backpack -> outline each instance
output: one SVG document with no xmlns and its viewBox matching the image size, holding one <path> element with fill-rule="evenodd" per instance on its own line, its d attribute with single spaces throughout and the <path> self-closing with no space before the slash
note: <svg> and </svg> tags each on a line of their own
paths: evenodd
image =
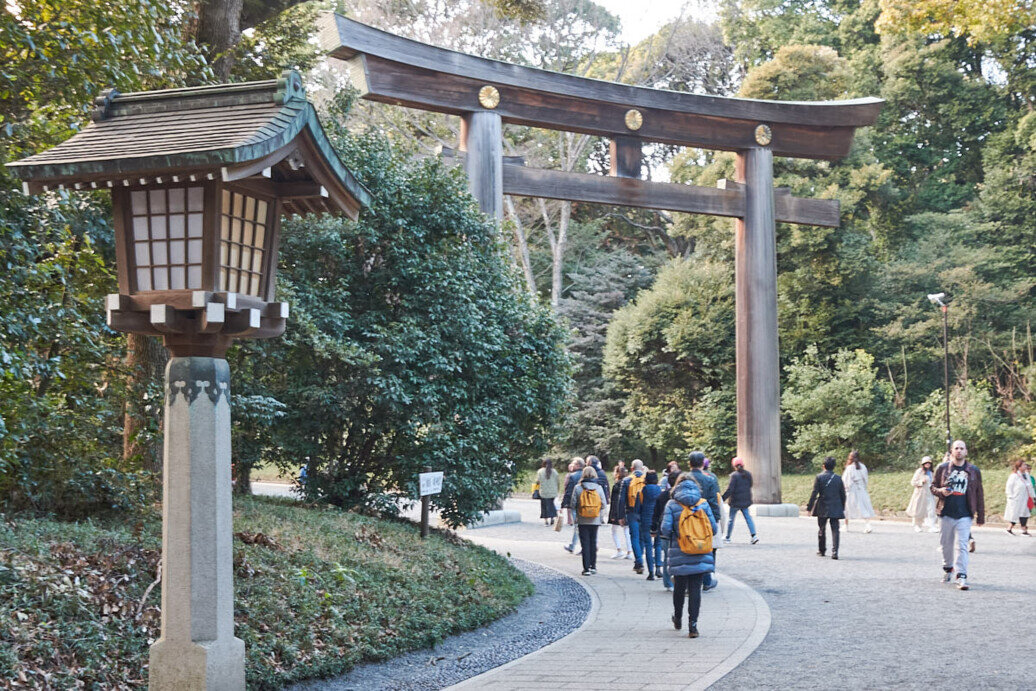
<svg viewBox="0 0 1036 691">
<path fill-rule="evenodd" d="M 627 493 L 627 504 L 628 508 L 634 508 L 642 493 L 645 483 L 646 474 L 640 476 L 632 475 L 630 481 Z"/>
<path fill-rule="evenodd" d="M 578 509 L 578 515 L 583 518 L 596 518 L 600 515 L 602 506 L 599 494 L 596 489 L 596 482 L 591 482 L 591 489 L 587 489 L 586 484 L 583 484 L 583 490 L 580 495 Z"/>
<path fill-rule="evenodd" d="M 678 543 L 680 550 L 686 554 L 701 555 L 711 553 L 713 536 L 712 527 L 705 510 L 691 511 L 692 507 L 684 506 L 678 521 Z M 706 503 L 705 499 L 701 499 L 693 506 L 698 507 Z"/>
</svg>

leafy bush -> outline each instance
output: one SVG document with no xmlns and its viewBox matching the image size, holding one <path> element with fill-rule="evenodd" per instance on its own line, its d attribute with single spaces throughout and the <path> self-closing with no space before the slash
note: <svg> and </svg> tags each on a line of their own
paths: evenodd
<svg viewBox="0 0 1036 691">
<path fill-rule="evenodd" d="M 787 381 L 782 398 L 783 409 L 793 423 L 792 436 L 787 445 L 789 451 L 803 458 L 812 458 L 818 465 L 827 454 L 843 458 L 853 449 L 858 449 L 867 465 L 873 465 L 872 459 L 882 459 L 886 448 L 886 439 L 893 414 L 891 386 L 878 380 L 872 357 L 863 350 L 840 350 L 830 359 L 821 357 L 816 346 L 809 346 L 802 358 L 797 358 L 786 368 Z"/>
<path fill-rule="evenodd" d="M 984 467 L 1001 466 L 1009 449 L 1023 438 L 1023 432 L 1008 424 L 987 384 L 968 380 L 964 386 L 952 386 L 950 394 L 950 425 L 953 438 L 964 440 L 968 447 L 970 461 Z M 928 454 L 937 459 L 946 451 L 945 392 L 940 389 L 934 391 L 922 402 L 909 411 L 900 426 L 906 438 L 905 446 L 910 458 L 916 459 Z"/>
<path fill-rule="evenodd" d="M 290 220 L 284 227 L 279 278 L 281 297 L 294 306 L 285 336 L 271 343 L 245 344 L 235 357 L 235 371 L 244 372 L 245 395 L 270 395 L 287 407 L 275 424 L 268 457 L 285 468 L 311 458 L 304 490 L 308 498 L 348 507 L 360 504 L 385 510 L 417 497 L 417 475 L 425 466 L 446 472 L 443 491 L 432 500 L 451 524 L 460 524 L 490 508 L 510 490 L 518 464 L 544 453 L 563 409 L 570 380 L 564 333 L 549 310 L 529 298 L 495 227 L 476 210 L 463 175 L 437 161 L 416 162 L 396 151 L 385 138 L 374 135 L 355 137 L 328 119 L 328 127 L 345 160 L 373 192 L 373 208 L 356 223 L 338 219 Z M 242 433 L 261 433 L 256 424 L 241 420 Z"/>
<path fill-rule="evenodd" d="M 645 442 L 664 456 L 680 456 L 699 444 L 709 444 L 705 449 L 708 454 L 729 452 L 729 440 L 736 436 L 733 419 L 723 414 L 725 397 L 728 403 L 732 395 L 715 393 L 733 388 L 734 326 L 734 292 L 730 267 L 711 261 L 674 260 L 661 270 L 653 286 L 639 294 L 634 302 L 619 309 L 608 326 L 604 358 L 604 375 L 628 393 L 625 412 L 630 425 Z"/>
</svg>

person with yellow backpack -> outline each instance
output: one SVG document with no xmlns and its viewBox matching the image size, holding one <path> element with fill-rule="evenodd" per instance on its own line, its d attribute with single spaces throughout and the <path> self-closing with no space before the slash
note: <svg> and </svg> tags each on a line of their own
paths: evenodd
<svg viewBox="0 0 1036 691">
<path fill-rule="evenodd" d="M 643 461 L 636 458 L 631 465 L 631 474 L 623 480 L 620 492 L 620 500 L 625 508 L 626 518 L 620 521 L 620 525 L 628 525 L 634 557 L 633 571 L 641 575 L 644 570 L 643 564 L 644 548 L 640 525 L 640 518 L 642 499 L 646 473 Z"/>
<path fill-rule="evenodd" d="M 718 531 L 718 526 L 708 502 L 703 499 L 698 485 L 691 473 L 685 473 L 680 476 L 665 508 L 661 528 L 661 535 L 669 540 L 668 558 L 669 570 L 674 582 L 673 600 L 674 612 L 671 620 L 676 630 L 682 629 L 682 613 L 685 597 L 688 601 L 688 637 L 695 638 L 699 636 L 697 625 L 700 611 L 702 587 L 705 576 L 714 571 L 713 545 Z"/>
<path fill-rule="evenodd" d="M 597 471 L 590 465 L 583 469 L 580 480 L 573 489 L 572 506 L 576 517 L 583 567 L 582 575 L 586 576 L 595 574 L 597 570 L 597 534 L 604 517 L 604 508 L 608 502 L 604 490 L 597 481 Z"/>
</svg>

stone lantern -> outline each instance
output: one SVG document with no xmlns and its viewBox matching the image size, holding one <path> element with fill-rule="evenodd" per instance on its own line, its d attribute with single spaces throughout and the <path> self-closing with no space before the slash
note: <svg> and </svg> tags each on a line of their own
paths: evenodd
<svg viewBox="0 0 1036 691">
<path fill-rule="evenodd" d="M 305 94 L 299 74 L 286 71 L 279 80 L 124 94 L 111 90 L 98 97 L 91 124 L 62 144 L 7 166 L 20 179 L 27 194 L 61 190 L 112 190 L 119 293 L 107 296 L 107 322 L 114 330 L 160 336 L 172 356 L 166 368 L 163 496 L 162 635 L 151 648 L 149 684 L 152 689 L 244 689 L 244 643 L 233 635 L 232 530 L 229 370 L 224 354 L 234 338 L 271 338 L 284 332 L 289 306 L 274 301 L 280 222 L 282 214 L 335 213 L 355 219 L 370 197 L 335 155 Z"/>
</svg>

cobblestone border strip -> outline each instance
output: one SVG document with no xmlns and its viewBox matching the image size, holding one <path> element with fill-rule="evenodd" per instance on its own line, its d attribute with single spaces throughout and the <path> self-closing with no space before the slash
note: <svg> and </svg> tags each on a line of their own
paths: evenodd
<svg viewBox="0 0 1036 691">
<path fill-rule="evenodd" d="M 477 689 L 479 677 L 521 660 L 565 639 L 585 626 L 597 609 L 596 599 L 581 582 L 556 569 L 534 562 L 515 558 L 510 561 L 533 581 L 538 592 L 521 604 L 516 611 L 483 628 L 452 636 L 433 648 L 414 651 L 383 662 L 360 665 L 344 675 L 330 679 L 305 681 L 290 687 L 291 691 L 356 691 L 438 689 L 457 683 Z"/>
<path fill-rule="evenodd" d="M 704 675 L 687 688 L 696 691 L 706 689 L 732 671 L 752 654 L 764 640 L 768 633 L 772 622 L 772 616 L 770 608 L 762 596 L 752 588 L 743 582 L 721 571 L 724 582 L 724 587 L 732 586 L 745 590 L 755 606 L 756 612 L 756 620 L 752 631 L 743 643 L 725 659 Z"/>
</svg>

